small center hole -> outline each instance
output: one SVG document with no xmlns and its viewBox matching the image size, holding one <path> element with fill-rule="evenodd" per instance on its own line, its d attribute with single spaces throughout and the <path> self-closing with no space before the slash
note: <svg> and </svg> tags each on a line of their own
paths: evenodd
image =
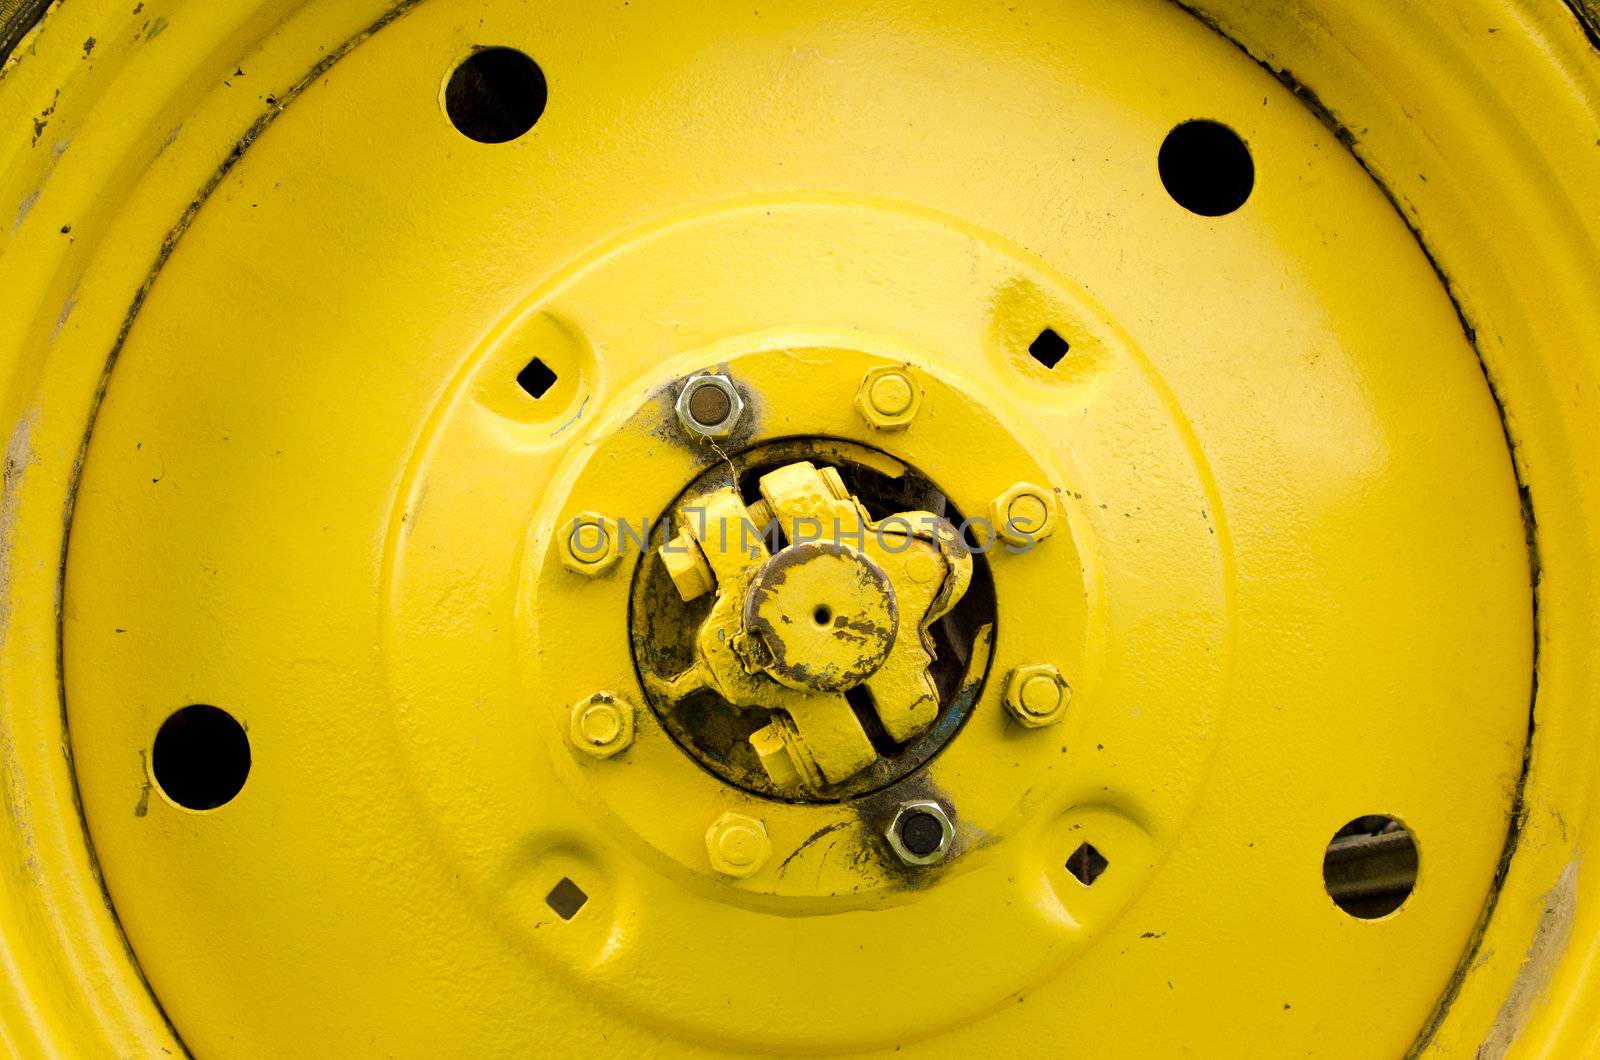
<svg viewBox="0 0 1600 1060">
<path fill-rule="evenodd" d="M 832 622 L 833 614 L 831 609 L 826 605 L 818 605 L 813 612 L 813 619 L 818 626 L 825 626 Z"/>
</svg>

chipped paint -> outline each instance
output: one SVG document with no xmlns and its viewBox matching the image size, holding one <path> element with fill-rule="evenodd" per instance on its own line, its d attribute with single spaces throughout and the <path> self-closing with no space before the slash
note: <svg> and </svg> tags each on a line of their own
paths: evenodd
<svg viewBox="0 0 1600 1060">
<path fill-rule="evenodd" d="M 1565 869 L 1555 885 L 1547 894 L 1536 932 L 1520 968 L 1495 1019 L 1492 1030 L 1477 1051 L 1478 1060 L 1495 1060 L 1506 1055 L 1526 1024 L 1535 1007 L 1547 1002 L 1549 984 L 1556 969 L 1567 952 L 1577 905 L 1579 861 L 1574 859 Z"/>
<path fill-rule="evenodd" d="M 75 286 L 65 300 L 62 308 L 52 329 L 51 336 L 52 340 L 58 336 L 66 324 L 76 305 L 77 288 Z M 70 226 L 65 226 L 62 230 L 64 234 L 70 232 Z"/>
<path fill-rule="evenodd" d="M 27 468 L 38 462 L 30 442 L 36 414 L 31 411 L 20 418 L 11 435 L 6 448 L 0 487 L 0 647 L 5 643 L 9 620 L 11 563 L 14 549 L 14 538 L 21 485 Z"/>
<path fill-rule="evenodd" d="M 578 408 L 570 418 L 559 426 L 555 431 L 551 432 L 551 438 L 559 435 L 578 421 L 582 416 L 589 402 L 589 396 L 586 395 L 583 399 Z"/>
<path fill-rule="evenodd" d="M 40 189 L 36 189 L 27 195 L 20 201 L 18 211 L 11 226 L 13 233 L 17 230 L 28 215 L 39 198 Z"/>
<path fill-rule="evenodd" d="M 36 414 L 31 410 L 19 419 L 7 443 L 3 466 L 0 470 L 0 648 L 5 644 L 10 623 L 11 579 L 20 492 L 27 468 L 38 462 L 30 442 Z M 26 796 L 21 787 L 24 774 L 16 760 L 15 742 L 10 731 L 8 711 L 0 710 L 0 777 L 3 781 L 3 806 L 24 854 L 21 865 L 22 875 L 33 883 L 39 880 L 39 868 L 32 852 L 32 829 L 26 809 Z"/>
</svg>

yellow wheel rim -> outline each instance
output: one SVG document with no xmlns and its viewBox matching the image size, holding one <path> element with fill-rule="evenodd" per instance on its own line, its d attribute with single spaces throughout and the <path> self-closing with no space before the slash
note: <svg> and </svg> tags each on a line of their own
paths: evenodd
<svg viewBox="0 0 1600 1060">
<path fill-rule="evenodd" d="M 1600 57 L 1564 6 L 1476 2 L 1434 15 L 1333 2 L 1303 6 L 1054 3 L 994 10 L 928 3 L 886 14 L 833 4 L 568 11 L 430 0 L 405 4 L 67 5 L 46 15 L 5 67 L 0 192 L 0 360 L 10 432 L 0 522 L 6 807 L 0 921 L 10 945 L 0 1038 L 17 1051 L 406 1054 L 467 1052 L 1046 1053 L 1588 1051 L 1592 769 L 1599 357 L 1594 175 Z M 989 520 L 980 585 L 994 617 L 971 623 L 924 742 L 875 742 L 884 761 L 832 798 L 788 798 L 759 745 L 722 769 L 689 746 L 639 658 L 670 638 L 640 577 L 651 546 L 629 536 L 703 476 L 775 448 L 791 459 L 932 483 L 948 510 Z M 685 379 L 731 380 L 699 414 L 728 422 L 685 429 Z"/>
</svg>

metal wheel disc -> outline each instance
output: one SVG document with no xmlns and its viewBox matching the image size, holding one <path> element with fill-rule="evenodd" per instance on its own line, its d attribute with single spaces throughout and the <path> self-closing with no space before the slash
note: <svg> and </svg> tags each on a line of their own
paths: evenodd
<svg viewBox="0 0 1600 1060">
<path fill-rule="evenodd" d="M 1478 0 L 1432 11 L 1348 2 L 935 4 L 519 5 L 470 0 L 87 3 L 36 11 L 0 76 L 0 384 L 9 432 L 0 527 L 0 735 L 7 816 L 0 830 L 0 1042 L 18 1055 L 871 1054 L 1018 1055 L 1583 1055 L 1594 1048 L 1592 883 L 1579 867 L 1593 843 L 1600 423 L 1600 56 L 1583 6 Z"/>
</svg>

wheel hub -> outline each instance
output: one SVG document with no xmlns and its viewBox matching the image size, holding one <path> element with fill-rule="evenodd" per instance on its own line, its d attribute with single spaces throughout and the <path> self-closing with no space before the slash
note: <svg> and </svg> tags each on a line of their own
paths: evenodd
<svg viewBox="0 0 1600 1060">
<path fill-rule="evenodd" d="M 719 710 L 759 711 L 772 719 L 747 737 L 776 793 L 821 795 L 913 741 L 934 723 L 942 700 L 931 670 L 938 651 L 930 628 L 959 604 L 972 578 L 972 559 L 955 525 L 928 511 L 899 512 L 875 522 L 835 469 L 802 461 L 781 466 L 758 477 L 760 499 L 747 506 L 735 484 L 692 493 L 674 505 L 673 519 L 681 528 L 658 552 L 684 605 L 713 592 L 709 612 L 697 621 L 687 613 L 634 624 L 635 656 L 654 706 L 669 715 L 696 693 L 711 693 L 722 705 L 700 706 L 689 723 L 723 730 L 731 723 Z M 683 642 L 663 627 L 680 621 L 693 640 L 693 662 L 676 675 L 661 672 L 659 645 Z M 658 595 L 643 605 L 656 610 L 673 606 Z M 645 562 L 636 576 L 648 580 L 654 565 Z M 971 640 L 959 646 L 970 656 Z M 703 734 L 691 746 L 706 746 Z"/>
<path fill-rule="evenodd" d="M 100 1053 L 298 1051 L 753 1052 L 1074 1048 L 1169 1056 L 1226 1027 L 1227 1050 L 1397 1053 L 1466 1018 L 1450 1001 L 1480 973 L 1517 977 L 1531 922 L 1559 924 L 1567 824 L 1524 800 L 1586 737 L 1588 657 L 1549 632 L 1593 613 L 1577 596 L 1593 535 L 1577 504 L 1535 521 L 1532 497 L 1587 496 L 1583 474 L 1523 482 L 1509 446 L 1560 458 L 1592 388 L 1539 360 L 1592 346 L 1592 249 L 1572 207 L 1515 215 L 1552 248 L 1508 269 L 1477 235 L 1495 197 L 1455 168 L 1478 156 L 1411 78 L 1377 79 L 1350 129 L 1177 5 L 770 5 L 697 9 L 424 3 L 150 7 L 102 30 L 94 2 L 55 6 L 37 52 L 0 77 L 0 101 L 25 93 L 0 276 L 29 310 L 0 318 L 18 408 L 0 508 L 5 777 L 20 851 L 9 895 L 100 927 L 50 965 L 121 986 L 106 1011 L 144 1012 L 155 1031 Z M 1348 21 L 1428 22 L 1410 7 L 1346 4 L 1327 22 L 1254 4 L 1224 18 L 1312 39 Z M 1367 76 L 1381 33 L 1315 49 L 1282 40 L 1283 55 Z M 1459 127 L 1507 148 L 1518 181 L 1544 163 L 1486 106 Z M 1459 46 L 1535 49 L 1532 8 Z M 1414 120 L 1442 139 L 1386 165 Z M 53 778 L 55 818 L 40 818 L 37 775 Z M 759 962 L 781 969 L 781 988 L 751 989 Z M 1445 213 L 1412 231 L 1414 201 Z"/>
</svg>

